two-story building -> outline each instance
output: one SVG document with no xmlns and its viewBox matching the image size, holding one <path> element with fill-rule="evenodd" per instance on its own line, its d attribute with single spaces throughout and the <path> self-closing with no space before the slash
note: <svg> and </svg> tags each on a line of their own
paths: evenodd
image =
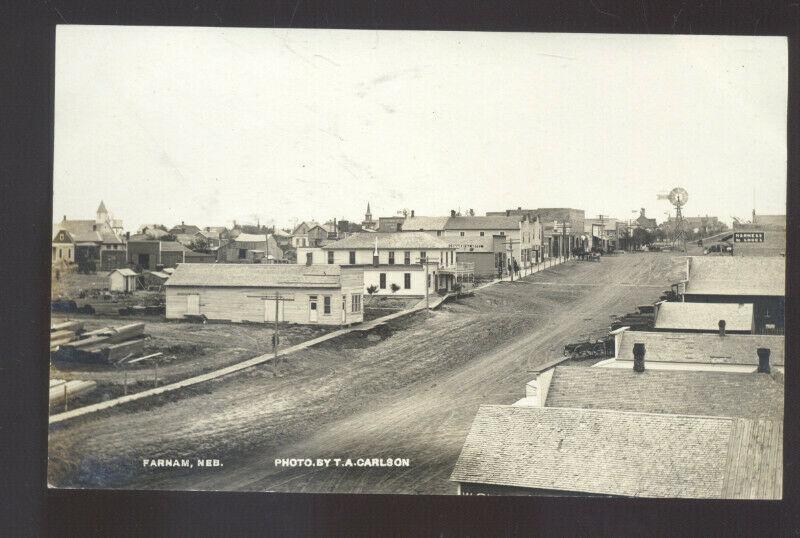
<svg viewBox="0 0 800 538">
<path fill-rule="evenodd" d="M 456 252 L 448 243 L 423 232 L 412 233 L 404 232 L 385 233 L 381 232 L 361 232 L 320 247 L 302 247 L 298 249 L 298 263 L 310 265 L 318 264 L 360 266 L 364 268 L 364 290 L 375 287 L 377 295 L 423 296 L 427 293 L 450 291 L 455 282 L 464 278 L 467 268 L 456 264 Z"/>
</svg>

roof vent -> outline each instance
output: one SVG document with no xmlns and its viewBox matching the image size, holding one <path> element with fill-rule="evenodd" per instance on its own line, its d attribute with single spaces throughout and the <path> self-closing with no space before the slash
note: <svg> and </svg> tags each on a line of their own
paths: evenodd
<svg viewBox="0 0 800 538">
<path fill-rule="evenodd" d="M 644 372 L 645 368 L 645 343 L 634 343 L 633 348 L 634 361 L 633 368 L 634 371 L 639 373 Z"/>
<path fill-rule="evenodd" d="M 719 336 L 724 337 L 726 334 L 726 321 L 724 320 L 719 320 L 718 324 L 719 330 Z"/>
<path fill-rule="evenodd" d="M 758 366 L 757 373 L 770 373 L 770 356 L 771 350 L 768 348 L 758 348 L 757 353 L 759 360 Z"/>
</svg>

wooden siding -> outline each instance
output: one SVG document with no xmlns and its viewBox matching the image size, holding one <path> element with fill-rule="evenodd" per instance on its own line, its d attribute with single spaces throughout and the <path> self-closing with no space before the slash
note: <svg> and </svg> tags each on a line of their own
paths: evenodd
<svg viewBox="0 0 800 538">
<path fill-rule="evenodd" d="M 187 314 L 187 295 L 196 294 L 200 296 L 200 313 L 212 320 L 223 320 L 235 322 L 246 322 L 267 323 L 265 300 L 259 297 L 266 295 L 273 295 L 278 292 L 295 300 L 285 302 L 283 308 L 284 318 L 282 322 L 302 324 L 309 324 L 309 296 L 316 295 L 318 299 L 318 325 L 338 325 L 342 323 L 342 314 L 341 301 L 344 293 L 349 307 L 350 297 L 353 293 L 362 293 L 360 284 L 355 287 L 308 289 L 244 288 L 236 288 L 177 286 L 166 287 L 166 318 L 171 319 L 180 319 Z M 363 321 L 363 311 L 353 314 L 348 307 L 346 322 L 355 323 Z M 331 296 L 331 315 L 324 315 L 323 299 L 326 295 Z M 269 301 L 270 306 L 274 309 L 274 301 Z"/>
</svg>

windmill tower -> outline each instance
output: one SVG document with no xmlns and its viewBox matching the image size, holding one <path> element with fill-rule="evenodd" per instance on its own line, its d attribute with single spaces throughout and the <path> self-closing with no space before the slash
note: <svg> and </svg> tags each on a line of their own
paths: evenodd
<svg viewBox="0 0 800 538">
<path fill-rule="evenodd" d="M 657 196 L 658 199 L 667 200 L 675 207 L 676 214 L 672 237 L 672 246 L 674 247 L 676 242 L 680 242 L 682 246 L 683 251 L 686 252 L 686 238 L 685 221 L 682 214 L 682 207 L 688 202 L 688 193 L 683 187 L 676 187 L 670 191 L 670 193 L 666 195 L 661 194 Z"/>
</svg>

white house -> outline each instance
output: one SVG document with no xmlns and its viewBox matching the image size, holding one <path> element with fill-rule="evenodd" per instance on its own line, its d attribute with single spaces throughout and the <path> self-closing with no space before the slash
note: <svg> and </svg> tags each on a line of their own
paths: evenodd
<svg viewBox="0 0 800 538">
<path fill-rule="evenodd" d="M 445 242 L 426 233 L 385 232 L 361 232 L 318 248 L 298 247 L 297 264 L 337 264 L 363 267 L 364 274 L 364 290 L 376 285 L 378 295 L 424 296 L 427 292 L 450 291 L 459 271 L 454 249 Z"/>
</svg>

